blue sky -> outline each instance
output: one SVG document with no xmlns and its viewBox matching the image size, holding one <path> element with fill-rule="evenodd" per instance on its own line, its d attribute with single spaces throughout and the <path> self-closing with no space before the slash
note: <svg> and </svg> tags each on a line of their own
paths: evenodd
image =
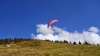
<svg viewBox="0 0 100 56">
<path fill-rule="evenodd" d="M 84 30 L 88 30 L 89 27 L 94 26 L 100 28 L 100 1 L 98 0 L 0 0 L 0 38 L 11 37 L 9 36 L 18 37 L 31 37 L 31 33 L 36 34 L 36 25 L 39 24 L 45 24 L 49 22 L 51 20 L 55 18 L 59 21 L 59 22 L 52 24 L 55 26 L 62 28 L 66 28 L 66 30 L 72 32 L 76 30 L 80 32 Z"/>
</svg>

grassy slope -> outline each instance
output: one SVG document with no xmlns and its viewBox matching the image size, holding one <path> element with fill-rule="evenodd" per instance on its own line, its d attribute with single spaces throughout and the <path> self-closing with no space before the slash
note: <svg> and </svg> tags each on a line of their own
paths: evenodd
<svg viewBox="0 0 100 56">
<path fill-rule="evenodd" d="M 81 45 L 76 45 L 65 43 L 50 42 L 46 41 L 36 40 L 33 40 L 29 41 L 25 41 L 20 43 L 12 44 L 14 43 L 10 44 L 11 46 L 12 47 L 7 47 L 3 45 L 0 45 L 0 56 L 100 56 L 100 46 L 92 45 L 83 45 L 79 44 Z"/>
</svg>

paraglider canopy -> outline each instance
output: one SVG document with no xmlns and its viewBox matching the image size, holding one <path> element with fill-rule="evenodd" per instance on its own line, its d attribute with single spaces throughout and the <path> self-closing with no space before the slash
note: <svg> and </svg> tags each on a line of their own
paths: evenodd
<svg viewBox="0 0 100 56">
<path fill-rule="evenodd" d="M 52 20 L 48 23 L 47 28 L 49 28 L 49 26 L 55 22 L 58 22 L 58 20 L 54 19 Z"/>
</svg>

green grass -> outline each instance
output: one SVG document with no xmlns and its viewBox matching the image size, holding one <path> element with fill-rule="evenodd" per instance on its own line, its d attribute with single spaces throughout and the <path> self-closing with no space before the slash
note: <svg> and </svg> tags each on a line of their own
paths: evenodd
<svg viewBox="0 0 100 56">
<path fill-rule="evenodd" d="M 0 45 L 0 56 L 100 56 L 100 46 L 98 45 L 99 46 L 93 45 L 80 45 L 82 44 L 75 45 L 67 43 L 52 42 L 39 40 L 32 40 L 30 41 L 25 41 L 18 43 L 14 44 L 14 43 L 9 44 L 11 45 L 11 47 L 7 47 L 3 45 Z"/>
</svg>

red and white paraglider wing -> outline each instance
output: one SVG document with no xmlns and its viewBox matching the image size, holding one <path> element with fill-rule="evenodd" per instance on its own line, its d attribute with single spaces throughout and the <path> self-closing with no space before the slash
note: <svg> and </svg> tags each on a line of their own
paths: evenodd
<svg viewBox="0 0 100 56">
<path fill-rule="evenodd" d="M 47 28 L 49 28 L 49 26 L 55 22 L 58 22 L 58 20 L 54 19 L 55 20 L 51 20 L 48 24 Z"/>
</svg>

